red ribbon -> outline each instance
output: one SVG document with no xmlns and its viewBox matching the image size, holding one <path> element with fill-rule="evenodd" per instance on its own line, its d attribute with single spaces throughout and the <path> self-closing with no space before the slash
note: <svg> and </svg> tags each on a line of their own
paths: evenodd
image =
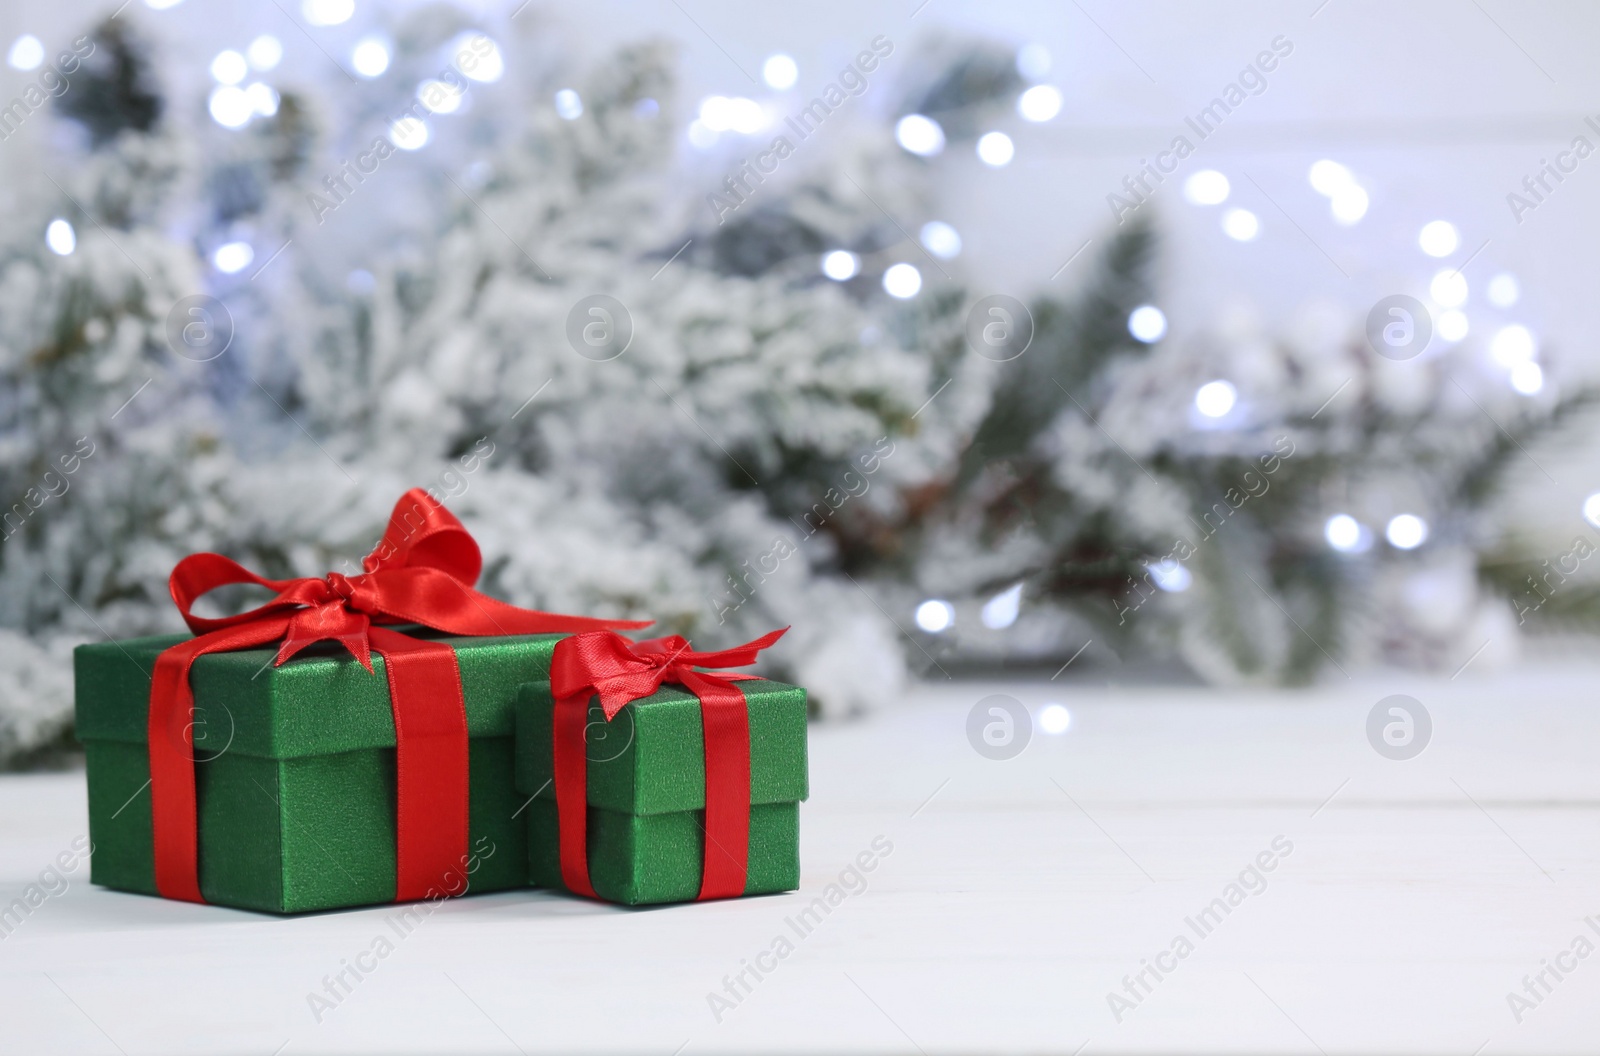
<svg viewBox="0 0 1600 1056">
<path fill-rule="evenodd" d="M 432 889 L 445 890 L 444 874 L 460 867 L 468 849 L 468 738 L 460 675 L 454 650 L 443 643 L 414 639 L 382 625 L 418 624 L 451 634 L 476 636 L 581 632 L 648 626 L 649 622 L 608 620 L 554 614 L 514 607 L 473 590 L 482 566 L 481 550 L 459 520 L 422 489 L 411 489 L 397 502 L 380 545 L 363 560 L 364 575 L 276 580 L 261 578 L 228 558 L 212 553 L 191 554 L 176 565 L 169 580 L 169 592 L 195 637 L 159 654 L 151 687 L 148 726 L 156 885 L 163 897 L 201 903 L 192 726 L 193 696 L 188 673 L 199 656 L 282 642 L 274 662 L 280 665 L 310 644 L 328 639 L 341 643 L 372 673 L 371 651 L 385 659 L 397 744 L 397 902 L 425 898 Z M 246 582 L 276 591 L 274 599 L 247 612 L 217 620 L 191 613 L 194 600 L 218 587 Z"/>
<path fill-rule="evenodd" d="M 586 843 L 587 801 L 587 761 L 585 736 L 591 692 L 598 694 L 607 723 L 628 703 L 650 695 L 667 682 L 683 686 L 700 699 L 706 780 L 703 872 L 699 900 L 738 896 L 744 893 L 748 857 L 750 798 L 750 739 L 747 702 L 733 682 L 757 677 L 743 674 L 712 675 L 695 667 L 727 668 L 754 664 L 760 651 L 772 645 L 787 631 L 786 627 L 732 649 L 709 653 L 692 652 L 684 637 L 672 636 L 634 643 L 608 631 L 575 635 L 556 644 L 551 665 L 551 689 L 554 700 L 554 784 L 557 803 L 560 862 L 564 884 L 572 892 L 597 898 L 589 878 Z"/>
</svg>

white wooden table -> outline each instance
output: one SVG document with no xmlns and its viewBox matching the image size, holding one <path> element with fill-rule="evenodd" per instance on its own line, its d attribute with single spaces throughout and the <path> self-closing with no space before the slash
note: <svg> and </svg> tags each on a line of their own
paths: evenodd
<svg viewBox="0 0 1600 1056">
<path fill-rule="evenodd" d="M 535 891 L 468 898 L 445 905 L 317 1022 L 306 997 L 387 929 L 384 907 L 285 919 L 93 889 L 83 869 L 0 943 L 0 1053 L 392 1053 L 884 1051 L 1471 1053 L 1600 1052 L 1600 956 L 1568 957 L 1578 935 L 1600 945 L 1600 870 L 1600 668 L 1566 668 L 1449 681 L 1373 675 L 1302 693 L 1033 684 L 940 684 L 867 721 L 812 729 L 812 800 L 802 808 L 804 890 L 792 895 L 632 911 Z M 86 827 L 81 773 L 0 777 L 0 902 L 9 902 Z M 1034 737 L 1018 758 L 983 759 L 964 733 L 969 708 L 989 692 L 1071 707 L 1070 731 Z M 1428 749 L 1406 762 L 1380 757 L 1364 734 L 1367 711 L 1389 693 L 1409 693 L 1429 708 L 1435 728 Z M 880 836 L 893 848 L 804 936 L 786 924 Z M 1265 851 L 1274 866 L 1213 928 L 1195 918 Z M 736 1005 L 715 1017 L 708 998 L 749 963 L 769 965 Z M 1552 960 L 1575 968 L 1529 981 L 1542 1000 L 1515 1014 L 1507 998 Z M 782 960 L 766 956 L 781 935 L 794 947 Z M 1193 949 L 1181 959 L 1168 953 L 1182 935 Z"/>
</svg>

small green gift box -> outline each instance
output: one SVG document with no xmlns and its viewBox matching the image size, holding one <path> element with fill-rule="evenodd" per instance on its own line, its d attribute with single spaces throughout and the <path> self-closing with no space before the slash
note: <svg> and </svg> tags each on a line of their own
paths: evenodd
<svg viewBox="0 0 1600 1056">
<path fill-rule="evenodd" d="M 588 876 L 596 895 L 606 900 L 631 905 L 694 900 L 701 892 L 706 848 L 706 773 L 701 700 L 676 686 L 668 685 L 625 705 L 608 721 L 597 695 L 589 702 L 585 737 Z M 736 683 L 747 707 L 749 734 L 749 820 L 744 895 L 786 891 L 799 887 L 798 803 L 807 798 L 806 693 L 801 687 L 754 679 Z M 554 698 L 548 680 L 524 685 L 516 698 L 516 781 L 526 803 L 529 878 L 534 887 L 564 888 L 554 764 Z"/>
<path fill-rule="evenodd" d="M 396 735 L 384 658 L 373 654 L 371 674 L 343 648 L 317 645 L 274 667 L 275 646 L 205 654 L 192 666 L 194 769 L 197 799 L 199 887 L 206 902 L 283 914 L 387 902 L 396 898 Z M 157 894 L 147 724 L 155 658 L 184 635 L 82 645 L 75 653 L 77 734 L 86 751 L 93 882 L 120 890 Z M 408 628 L 406 634 L 450 646 L 459 667 L 468 736 L 469 853 L 456 874 L 462 885 L 441 895 L 503 890 L 527 885 L 527 832 L 514 786 L 514 702 L 520 685 L 546 676 L 558 634 L 463 638 Z"/>
</svg>

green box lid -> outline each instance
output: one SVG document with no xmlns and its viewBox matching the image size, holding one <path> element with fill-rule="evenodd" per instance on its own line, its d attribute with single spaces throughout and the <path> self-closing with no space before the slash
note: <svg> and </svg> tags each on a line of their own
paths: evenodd
<svg viewBox="0 0 1600 1056">
<path fill-rule="evenodd" d="M 396 745 L 384 660 L 373 652 L 371 675 L 342 647 L 327 643 L 313 646 L 279 667 L 271 665 L 277 647 L 209 654 L 197 659 L 190 674 L 195 695 L 194 738 L 197 752 L 234 752 L 257 757 L 285 759 Z M 80 645 L 75 651 L 76 731 L 79 740 L 145 743 L 151 678 L 157 654 L 187 637 L 179 635 Z M 510 736 L 514 729 L 513 700 L 520 684 L 548 676 L 550 657 L 562 634 L 459 638 L 406 627 L 404 633 L 450 645 L 457 651 L 470 737 Z"/>
<path fill-rule="evenodd" d="M 705 768 L 700 703 L 695 696 L 675 686 L 664 686 L 656 693 L 627 705 L 607 724 L 596 697 L 590 703 L 588 748 L 588 805 L 641 816 L 704 809 Z M 756 680 L 735 683 L 746 698 L 750 716 L 752 805 L 801 801 L 808 797 L 807 750 L 807 706 L 805 689 L 774 681 Z M 547 680 L 524 685 L 516 698 L 516 771 L 519 790 L 526 796 L 553 800 L 553 700 Z"/>
</svg>

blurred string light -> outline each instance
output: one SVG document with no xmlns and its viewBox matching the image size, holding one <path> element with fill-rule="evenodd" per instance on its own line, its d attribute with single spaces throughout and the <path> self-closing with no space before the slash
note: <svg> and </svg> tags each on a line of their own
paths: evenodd
<svg viewBox="0 0 1600 1056">
<path fill-rule="evenodd" d="M 274 36 L 264 34 L 254 39 L 246 49 L 246 56 L 250 66 L 259 71 L 268 71 L 276 67 L 282 58 L 282 45 Z"/>
<path fill-rule="evenodd" d="M 1510 383 L 1513 389 L 1522 395 L 1531 396 L 1541 391 L 1544 384 L 1544 376 L 1539 364 L 1530 360 L 1515 364 L 1510 371 Z"/>
<path fill-rule="evenodd" d="M 246 91 L 234 85 L 223 85 L 214 89 L 209 96 L 208 105 L 209 113 L 218 124 L 230 129 L 239 129 L 244 127 L 255 113 L 255 106 Z"/>
<path fill-rule="evenodd" d="M 945 146 L 945 137 L 942 127 L 933 119 L 921 114 L 912 114 L 902 117 L 897 123 L 895 129 L 895 137 L 898 144 L 907 151 L 920 156 L 929 157 L 939 154 Z"/>
<path fill-rule="evenodd" d="M 702 100 L 698 112 L 698 119 L 705 127 L 714 132 L 723 132 L 732 129 L 732 112 L 731 101 L 727 96 L 713 95 Z"/>
<path fill-rule="evenodd" d="M 748 98 L 713 95 L 703 100 L 699 110 L 699 120 L 707 129 L 717 133 L 732 131 L 748 135 L 759 131 L 765 123 L 765 116 L 758 102 Z"/>
<path fill-rule="evenodd" d="M 1363 553 L 1370 549 L 1373 541 L 1372 533 L 1351 515 L 1340 512 L 1330 517 L 1325 524 L 1324 537 L 1330 547 L 1336 551 L 1343 553 Z"/>
<path fill-rule="evenodd" d="M 1071 716 L 1069 710 L 1064 706 L 1058 703 L 1047 703 L 1040 711 L 1038 717 L 1038 725 L 1043 732 L 1053 735 L 1057 735 L 1067 732 L 1071 724 Z"/>
<path fill-rule="evenodd" d="M 1051 57 L 1049 51 L 1040 43 L 1029 43 L 1018 50 L 1015 60 L 1016 69 L 1021 76 L 1031 81 L 1036 81 L 1047 75 L 1051 67 Z"/>
<path fill-rule="evenodd" d="M 30 71 L 41 65 L 46 54 L 41 40 L 32 34 L 21 34 L 13 43 L 7 54 L 7 62 L 12 68 L 22 71 Z"/>
<path fill-rule="evenodd" d="M 225 85 L 236 85 L 249 73 L 249 66 L 245 56 L 237 51 L 229 49 L 221 52 L 212 60 L 209 69 L 211 76 L 219 83 Z"/>
<path fill-rule="evenodd" d="M 245 90 L 246 99 L 250 103 L 255 114 L 265 117 L 275 116 L 278 110 L 280 99 L 279 92 L 263 82 L 253 82 Z"/>
<path fill-rule="evenodd" d="M 914 618 L 917 626 L 925 632 L 937 634 L 949 629 L 954 624 L 955 612 L 953 607 L 949 602 L 939 599 L 928 599 L 919 604 L 915 611 Z"/>
<path fill-rule="evenodd" d="M 1385 536 L 1389 543 L 1398 549 L 1407 550 L 1414 549 L 1426 541 L 1429 533 L 1429 527 L 1426 521 L 1418 515 L 1403 513 L 1391 518 L 1386 527 Z"/>
<path fill-rule="evenodd" d="M 1346 226 L 1352 225 L 1364 217 L 1370 204 L 1369 196 L 1347 167 L 1328 158 L 1314 162 L 1309 171 L 1309 180 L 1314 190 L 1330 199 L 1330 208 L 1335 221 Z"/>
<path fill-rule="evenodd" d="M 63 218 L 55 218 L 47 225 L 45 236 L 46 245 L 51 251 L 60 256 L 66 256 L 72 254 L 76 247 L 76 237 L 74 229 L 70 222 Z"/>
<path fill-rule="evenodd" d="M 219 271 L 229 274 L 237 273 L 249 265 L 254 258 L 253 248 L 245 241 L 232 241 L 217 247 L 212 256 L 212 263 Z"/>
<path fill-rule="evenodd" d="M 1215 380 L 1202 385 L 1196 392 L 1194 402 L 1196 409 L 1203 415 L 1210 418 L 1223 418 L 1234 408 L 1237 401 L 1237 391 L 1234 385 L 1225 380 Z"/>
<path fill-rule="evenodd" d="M 719 134 L 707 127 L 704 122 L 697 118 L 688 126 L 687 137 L 692 146 L 705 151 L 716 144 Z"/>
<path fill-rule="evenodd" d="M 369 79 L 381 76 L 390 66 L 390 53 L 388 47 L 379 39 L 369 37 L 358 42 L 353 51 L 351 61 L 353 67 L 358 74 Z"/>
<path fill-rule="evenodd" d="M 1459 235 L 1456 228 L 1449 221 L 1437 220 L 1428 223 L 1421 229 L 1418 240 L 1420 248 L 1428 255 L 1437 258 L 1442 258 L 1454 252 L 1459 245 Z"/>
<path fill-rule="evenodd" d="M 1459 269 L 1450 268 L 1439 271 L 1433 278 L 1430 284 L 1430 297 L 1441 307 L 1451 308 L 1458 307 L 1466 302 L 1469 293 L 1467 281 Z"/>
<path fill-rule="evenodd" d="M 985 627 L 997 630 L 1008 628 L 1014 624 L 1019 617 L 1023 586 L 1022 582 L 1018 582 L 1006 590 L 996 595 L 983 605 L 979 617 Z"/>
<path fill-rule="evenodd" d="M 1589 495 L 1584 501 L 1581 508 L 1582 514 L 1588 522 L 1600 529 L 1600 491 Z"/>
<path fill-rule="evenodd" d="M 1061 92 L 1052 85 L 1040 84 L 1026 90 L 1017 99 L 1017 110 L 1020 116 L 1028 121 L 1038 123 L 1049 121 L 1059 113 L 1062 107 L 1063 99 Z"/>
<path fill-rule="evenodd" d="M 1353 183 L 1335 194 L 1330 203 L 1332 215 L 1335 221 L 1345 226 L 1353 225 L 1365 216 L 1369 208 L 1370 200 L 1366 190 L 1357 184 Z"/>
<path fill-rule="evenodd" d="M 821 262 L 821 270 L 827 278 L 841 282 L 849 280 L 859 273 L 860 261 L 858 255 L 845 250 L 834 250 L 823 255 Z"/>
<path fill-rule="evenodd" d="M 635 102 L 632 111 L 635 118 L 641 120 L 651 120 L 658 116 L 660 109 L 660 105 L 654 98 L 644 97 Z"/>
<path fill-rule="evenodd" d="M 1490 350 L 1492 358 L 1503 367 L 1511 368 L 1519 363 L 1531 360 L 1537 355 L 1537 345 L 1533 335 L 1527 328 L 1519 324 L 1513 324 L 1498 330 L 1490 341 Z"/>
<path fill-rule="evenodd" d="M 459 111 L 464 99 L 464 91 L 460 86 L 433 79 L 422 81 L 418 86 L 416 96 L 430 112 L 440 114 L 449 114 Z"/>
<path fill-rule="evenodd" d="M 1341 164 L 1328 159 L 1321 159 L 1311 165 L 1309 172 L 1309 180 L 1313 189 L 1326 197 L 1331 198 L 1340 190 L 1354 182 L 1353 176 L 1348 168 Z"/>
<path fill-rule="evenodd" d="M 922 278 L 919 270 L 913 265 L 901 262 L 893 265 L 884 274 L 882 281 L 883 288 L 889 295 L 898 299 L 909 299 L 915 297 L 922 289 Z"/>
<path fill-rule="evenodd" d="M 962 240 L 957 230 L 947 223 L 940 221 L 930 221 L 922 226 L 919 233 L 920 240 L 925 248 L 936 257 L 947 260 L 956 257 L 962 249 Z"/>
<path fill-rule="evenodd" d="M 755 100 L 743 97 L 735 97 L 730 100 L 732 117 L 732 127 L 735 132 L 747 135 L 759 132 L 766 122 L 766 118 L 760 105 Z"/>
<path fill-rule="evenodd" d="M 1508 308 L 1514 306 L 1519 298 L 1520 290 L 1515 276 L 1509 273 L 1503 272 L 1493 276 L 1488 284 L 1486 292 L 1490 303 L 1499 308 Z"/>
<path fill-rule="evenodd" d="M 1195 172 L 1186 179 L 1183 189 L 1184 198 L 1193 204 L 1208 206 L 1220 204 L 1228 198 L 1231 188 L 1228 178 L 1222 172 L 1212 169 L 1206 169 Z"/>
<path fill-rule="evenodd" d="M 1258 217 L 1248 209 L 1234 208 L 1227 211 L 1222 218 L 1222 229 L 1229 237 L 1242 242 L 1252 241 L 1259 235 L 1260 223 Z"/>
<path fill-rule="evenodd" d="M 781 91 L 793 87 L 798 78 L 798 68 L 794 59 L 787 54 L 777 53 L 766 58 L 762 68 L 763 79 L 769 87 Z"/>
<path fill-rule="evenodd" d="M 1012 161 L 1015 151 L 1013 141 L 1004 132 L 993 131 L 980 136 L 976 145 L 977 156 L 986 165 L 997 168 L 1006 166 Z"/>
<path fill-rule="evenodd" d="M 1346 552 L 1353 550 L 1357 543 L 1360 533 L 1360 525 L 1354 518 L 1346 514 L 1338 514 L 1329 518 L 1325 525 L 1324 536 L 1329 545 L 1336 550 Z"/>
<path fill-rule="evenodd" d="M 330 26 L 342 24 L 350 19 L 354 12 L 354 0 L 302 0 L 302 13 L 308 22 L 315 26 Z"/>
<path fill-rule="evenodd" d="M 390 125 L 389 138 L 396 147 L 409 151 L 418 150 L 428 142 L 430 132 L 427 125 L 418 118 L 407 116 L 397 120 Z"/>
<path fill-rule="evenodd" d="M 584 113 L 582 101 L 577 91 L 569 88 L 565 88 L 556 92 L 554 98 L 556 112 L 562 119 L 570 121 L 575 120 Z"/>
<path fill-rule="evenodd" d="M 1184 592 L 1192 585 L 1193 577 L 1189 570 L 1174 559 L 1166 559 L 1146 565 L 1148 570 L 1157 587 L 1165 592 L 1174 593 Z"/>
<path fill-rule="evenodd" d="M 1469 329 L 1468 317 L 1458 309 L 1450 309 L 1439 314 L 1435 324 L 1435 331 L 1442 340 L 1451 343 L 1458 342 L 1467 336 Z"/>
<path fill-rule="evenodd" d="M 1135 308 L 1128 317 L 1127 327 L 1130 334 L 1138 341 L 1148 344 L 1158 341 L 1167 333 L 1167 319 L 1160 309 L 1152 305 L 1142 305 Z"/>
<path fill-rule="evenodd" d="M 452 41 L 448 50 L 452 61 L 467 78 L 482 83 L 498 82 L 504 74 L 504 58 L 497 44 L 485 34 L 473 29 L 457 35 Z M 465 57 L 472 61 L 462 61 Z"/>
<path fill-rule="evenodd" d="M 145 0 L 146 5 L 154 10 L 164 10 L 178 5 L 183 0 Z"/>
</svg>

